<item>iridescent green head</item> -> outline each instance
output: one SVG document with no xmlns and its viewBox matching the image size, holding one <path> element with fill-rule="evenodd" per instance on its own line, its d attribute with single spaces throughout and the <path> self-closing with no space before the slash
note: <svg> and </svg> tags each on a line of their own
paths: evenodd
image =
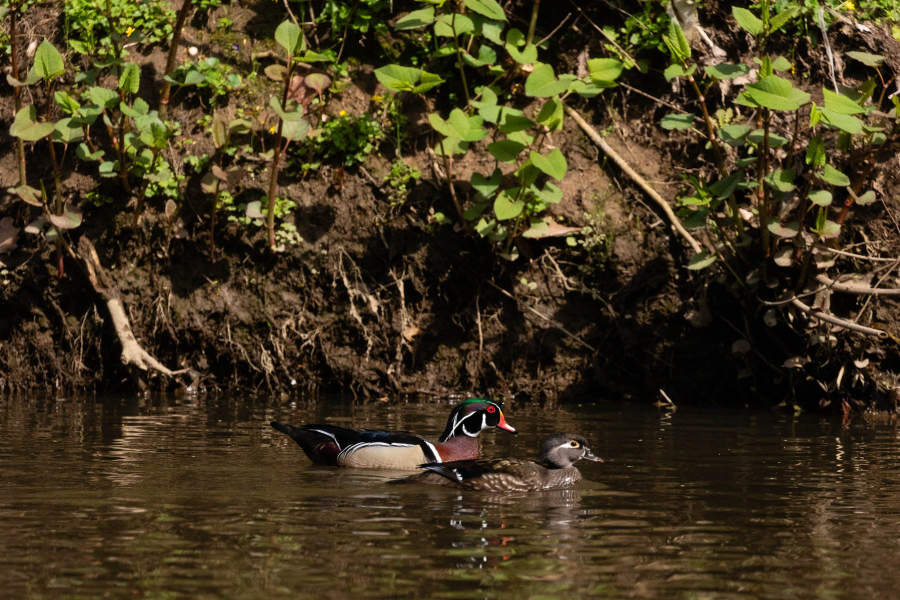
<svg viewBox="0 0 900 600">
<path fill-rule="evenodd" d="M 440 439 L 441 442 L 460 436 L 477 437 L 484 429 L 496 427 L 515 434 L 517 431 L 507 423 L 499 405 L 487 399 L 477 398 L 463 401 L 453 409 L 448 419 L 447 425 Z"/>
</svg>

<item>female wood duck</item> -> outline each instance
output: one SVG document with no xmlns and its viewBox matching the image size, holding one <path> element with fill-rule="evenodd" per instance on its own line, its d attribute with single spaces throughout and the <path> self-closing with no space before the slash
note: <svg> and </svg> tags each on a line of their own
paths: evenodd
<svg viewBox="0 0 900 600">
<path fill-rule="evenodd" d="M 540 454 L 536 462 L 517 459 L 471 460 L 420 465 L 429 472 L 398 480 L 397 483 L 434 483 L 469 490 L 492 492 L 525 492 L 547 490 L 570 487 L 582 479 L 581 472 L 572 464 L 581 459 L 603 462 L 601 458 L 591 452 L 584 437 L 574 434 L 555 433 L 542 440 Z"/>
<path fill-rule="evenodd" d="M 479 435 L 482 430 L 496 427 L 515 434 L 516 430 L 507 423 L 499 405 L 485 399 L 469 399 L 456 406 L 450 414 L 445 430 L 436 444 L 409 433 L 351 429 L 328 425 L 308 425 L 297 427 L 274 421 L 270 423 L 273 428 L 289 436 L 297 443 L 312 462 L 318 464 L 344 467 L 398 469 L 411 470 L 419 468 L 423 464 L 460 460 L 477 459 L 480 455 Z"/>
</svg>

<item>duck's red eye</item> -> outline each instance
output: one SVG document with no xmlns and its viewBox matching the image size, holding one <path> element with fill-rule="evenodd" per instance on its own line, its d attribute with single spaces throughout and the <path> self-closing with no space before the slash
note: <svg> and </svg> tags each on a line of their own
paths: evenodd
<svg viewBox="0 0 900 600">
<path fill-rule="evenodd" d="M 488 413 L 492 413 L 496 412 L 496 408 L 492 406 L 488 406 L 486 410 Z"/>
</svg>

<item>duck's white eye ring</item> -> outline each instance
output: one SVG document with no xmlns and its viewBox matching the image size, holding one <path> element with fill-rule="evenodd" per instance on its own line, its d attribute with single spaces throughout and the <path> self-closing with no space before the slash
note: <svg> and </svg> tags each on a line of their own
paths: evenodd
<svg viewBox="0 0 900 600">
<path fill-rule="evenodd" d="M 573 448 L 578 448 L 580 445 L 578 441 L 572 440 L 571 442 L 570 440 L 569 446 Z"/>
</svg>

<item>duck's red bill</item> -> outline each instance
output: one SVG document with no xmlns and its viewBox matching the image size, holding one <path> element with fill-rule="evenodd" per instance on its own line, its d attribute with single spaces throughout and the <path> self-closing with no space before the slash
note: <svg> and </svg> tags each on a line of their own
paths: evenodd
<svg viewBox="0 0 900 600">
<path fill-rule="evenodd" d="M 511 426 L 505 421 L 505 417 L 501 414 L 500 421 L 497 426 L 499 428 L 514 434 L 518 434 L 517 430 Z"/>
</svg>

